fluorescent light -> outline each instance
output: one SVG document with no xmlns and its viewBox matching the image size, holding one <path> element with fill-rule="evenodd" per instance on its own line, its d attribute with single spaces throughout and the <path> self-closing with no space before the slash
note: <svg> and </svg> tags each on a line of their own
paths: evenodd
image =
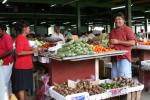
<svg viewBox="0 0 150 100">
<path fill-rule="evenodd" d="M 74 24 L 75 25 L 70 25 L 73 27 L 77 26 Z"/>
<path fill-rule="evenodd" d="M 146 17 L 143 16 L 139 16 L 141 17 L 133 17 L 133 19 L 141 19 Z"/>
<path fill-rule="evenodd" d="M 16 22 L 12 22 L 12 24 L 16 24 Z"/>
<path fill-rule="evenodd" d="M 3 4 L 7 2 L 7 0 L 3 0 L 2 3 Z"/>
<path fill-rule="evenodd" d="M 93 24 L 93 22 L 89 22 L 89 24 Z"/>
<path fill-rule="evenodd" d="M 45 24 L 47 22 L 42 22 L 39 24 Z"/>
<path fill-rule="evenodd" d="M 135 20 L 130 21 L 133 22 L 135 22 Z"/>
<path fill-rule="evenodd" d="M 143 11 L 146 12 L 150 12 L 150 10 L 146 10 L 148 11 Z"/>
<path fill-rule="evenodd" d="M 111 10 L 120 9 L 127 7 L 125 6 L 117 6 L 119 7 L 115 7 L 111 8 Z M 133 4 L 131 4 L 131 6 L 132 8 Z"/>
<path fill-rule="evenodd" d="M 32 23 L 30 26 L 34 26 Z"/>
<path fill-rule="evenodd" d="M 125 6 L 117 6 L 119 7 L 115 7 L 111 8 L 111 10 L 120 9 L 127 7 Z"/>
<path fill-rule="evenodd" d="M 62 23 L 65 24 L 69 24 L 71 22 L 64 22 L 66 23 Z"/>
<path fill-rule="evenodd" d="M 101 31 L 105 28 L 102 27 L 95 27 L 94 30 Z"/>
<path fill-rule="evenodd" d="M 138 26 L 144 25 L 142 24 L 134 24 Z"/>
<path fill-rule="evenodd" d="M 56 4 L 52 4 L 52 5 L 49 6 L 52 7 L 56 6 Z"/>
</svg>

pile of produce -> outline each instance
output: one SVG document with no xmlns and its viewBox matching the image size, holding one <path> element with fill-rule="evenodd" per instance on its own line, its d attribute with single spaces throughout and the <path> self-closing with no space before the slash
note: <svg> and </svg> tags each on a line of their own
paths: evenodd
<svg viewBox="0 0 150 100">
<path fill-rule="evenodd" d="M 89 38 L 88 43 L 96 45 L 100 44 L 106 47 L 107 47 L 108 41 L 109 41 L 108 34 L 98 34 L 100 35 L 93 38 L 94 39 L 90 39 Z"/>
<path fill-rule="evenodd" d="M 93 47 L 93 51 L 97 53 L 106 52 L 111 52 L 116 50 L 109 48 L 107 48 L 103 47 L 105 46 L 99 45 L 94 45 Z"/>
<path fill-rule="evenodd" d="M 100 84 L 100 88 L 101 87 L 107 90 L 109 89 L 113 89 L 122 87 L 124 86 L 116 82 L 111 82 L 113 83 L 104 83 Z"/>
<path fill-rule="evenodd" d="M 38 40 L 36 40 L 38 39 L 34 40 L 36 45 L 39 47 L 40 47 L 46 42 Z"/>
<path fill-rule="evenodd" d="M 75 91 L 75 89 L 70 87 L 68 87 L 67 83 L 62 83 L 64 84 L 54 84 L 54 89 L 53 87 L 54 90 L 62 95 L 66 96 L 71 94 L 75 94 L 79 92 Z"/>
<path fill-rule="evenodd" d="M 141 85 L 137 80 L 124 78 L 125 77 L 117 77 L 119 78 L 115 78 L 108 83 L 94 84 L 92 82 L 88 81 L 80 81 L 77 83 L 76 84 L 74 88 L 70 87 L 69 87 L 67 83 L 59 84 L 54 84 L 54 88 L 53 89 L 57 92 L 64 96 L 71 95 L 71 94 L 75 94 L 84 92 L 88 92 L 90 95 L 94 95 L 99 94 L 106 92 L 106 90 L 114 89 L 118 88 L 129 87 L 133 87 Z"/>
<path fill-rule="evenodd" d="M 3 63 L 3 60 L 0 59 L 0 65 L 4 64 Z"/>
<path fill-rule="evenodd" d="M 119 85 L 123 87 L 123 86 L 127 86 L 132 87 L 140 85 L 140 82 L 139 84 L 138 80 L 135 79 L 135 80 L 129 78 L 119 77 L 117 78 L 112 79 L 119 84 Z"/>
<path fill-rule="evenodd" d="M 80 94 L 82 92 L 87 92 L 91 95 L 99 94 L 104 92 L 105 90 L 101 87 L 98 85 L 93 85 L 88 81 L 79 81 L 81 82 L 77 83 L 76 89 L 79 90 Z"/>
<path fill-rule="evenodd" d="M 146 41 L 148 42 L 144 42 L 144 45 L 150 45 L 150 41 Z"/>
<path fill-rule="evenodd" d="M 136 80 L 131 79 L 122 77 L 120 77 L 116 78 L 118 77 L 114 78 L 112 82 L 110 83 L 106 83 L 100 84 L 100 88 L 101 87 L 105 89 L 110 89 L 121 88 L 127 86 L 132 87 L 140 85 L 140 83 Z"/>
<path fill-rule="evenodd" d="M 0 65 L 4 64 L 3 63 L 3 60 L 0 59 Z"/>
<path fill-rule="evenodd" d="M 98 85 L 93 85 L 88 81 L 81 81 L 76 84 L 76 88 L 74 88 L 68 87 L 67 83 L 61 84 L 57 85 L 59 84 L 55 84 L 54 86 L 54 90 L 62 95 L 66 96 L 69 95 L 78 93 L 87 92 L 91 95 L 103 93 L 105 90 Z"/>
<path fill-rule="evenodd" d="M 71 57 L 81 55 L 88 55 L 93 54 L 93 53 L 92 49 L 90 45 L 84 41 L 72 41 L 67 43 L 62 47 L 63 48 L 58 49 L 57 54 L 58 56 L 63 57 Z"/>
<path fill-rule="evenodd" d="M 43 48 L 48 48 L 49 47 L 49 43 L 47 42 L 44 43 L 40 46 Z"/>
</svg>

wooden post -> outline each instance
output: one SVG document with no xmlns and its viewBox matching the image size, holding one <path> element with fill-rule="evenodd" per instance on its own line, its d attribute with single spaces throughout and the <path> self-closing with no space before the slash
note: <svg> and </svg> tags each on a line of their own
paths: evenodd
<svg viewBox="0 0 150 100">
<path fill-rule="evenodd" d="M 137 97 L 136 92 L 132 92 L 132 99 L 130 100 L 136 100 L 136 95 Z"/>
<path fill-rule="evenodd" d="M 127 96 L 127 100 L 132 100 L 131 97 L 132 96 L 131 93 L 128 93 Z"/>
<path fill-rule="evenodd" d="M 136 93 L 137 97 L 136 95 L 136 100 L 141 100 L 141 91 L 137 91 Z"/>
</svg>

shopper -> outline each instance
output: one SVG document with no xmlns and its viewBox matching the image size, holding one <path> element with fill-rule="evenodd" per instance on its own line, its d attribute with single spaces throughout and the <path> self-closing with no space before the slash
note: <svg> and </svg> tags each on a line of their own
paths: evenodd
<svg viewBox="0 0 150 100">
<path fill-rule="evenodd" d="M 33 87 L 33 77 L 32 70 L 33 66 L 32 61 L 32 54 L 36 53 L 37 52 L 39 51 L 36 49 L 32 49 L 29 44 L 29 42 L 26 36 L 30 33 L 30 29 L 29 24 L 25 21 L 20 21 L 16 23 L 15 27 L 16 31 L 20 33 L 17 37 L 16 40 L 15 44 L 16 48 L 16 57 L 14 73 L 14 81 L 13 79 L 14 83 L 13 86 L 15 91 L 17 92 L 18 99 L 21 100 L 27 100 L 26 94 L 26 90 L 31 90 Z"/>
<path fill-rule="evenodd" d="M 0 84 L 2 85 L 2 83 L 4 87 L 2 88 L 5 88 L 5 100 L 8 100 L 9 96 L 10 94 L 11 96 L 11 82 L 10 80 L 12 71 L 13 61 L 13 42 L 11 36 L 7 33 L 6 32 L 7 29 L 5 25 L 1 24 L 0 25 L 0 59 L 4 60 L 3 61 L 3 65 L 1 67 L 0 65 L 1 73 L 0 71 L 1 75 L 2 80 L 1 78 L 0 80 L 1 80 Z"/>
<path fill-rule="evenodd" d="M 123 76 L 121 77 L 132 78 L 131 63 L 131 46 L 135 45 L 135 38 L 134 33 L 133 33 L 131 28 L 127 26 L 126 26 L 125 22 L 125 18 L 123 14 L 121 13 L 117 13 L 115 17 L 114 18 L 115 25 L 116 27 L 111 31 L 109 39 L 109 45 L 110 47 L 115 49 L 118 50 L 124 50 L 129 51 L 124 55 L 120 56 L 112 57 L 112 78 L 118 77 Z"/>
</svg>

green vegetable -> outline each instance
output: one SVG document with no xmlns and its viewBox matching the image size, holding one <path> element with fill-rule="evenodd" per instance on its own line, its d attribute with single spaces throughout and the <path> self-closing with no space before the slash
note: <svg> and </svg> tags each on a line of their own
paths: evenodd
<svg viewBox="0 0 150 100">
<path fill-rule="evenodd" d="M 0 65 L 4 64 L 3 63 L 3 60 L 0 60 Z"/>
<path fill-rule="evenodd" d="M 57 54 L 58 56 L 63 57 L 71 57 L 79 55 L 86 55 L 93 54 L 92 48 L 91 47 L 88 43 L 81 41 L 76 41 L 72 42 L 73 41 L 66 43 L 62 48 L 58 49 Z"/>
</svg>

